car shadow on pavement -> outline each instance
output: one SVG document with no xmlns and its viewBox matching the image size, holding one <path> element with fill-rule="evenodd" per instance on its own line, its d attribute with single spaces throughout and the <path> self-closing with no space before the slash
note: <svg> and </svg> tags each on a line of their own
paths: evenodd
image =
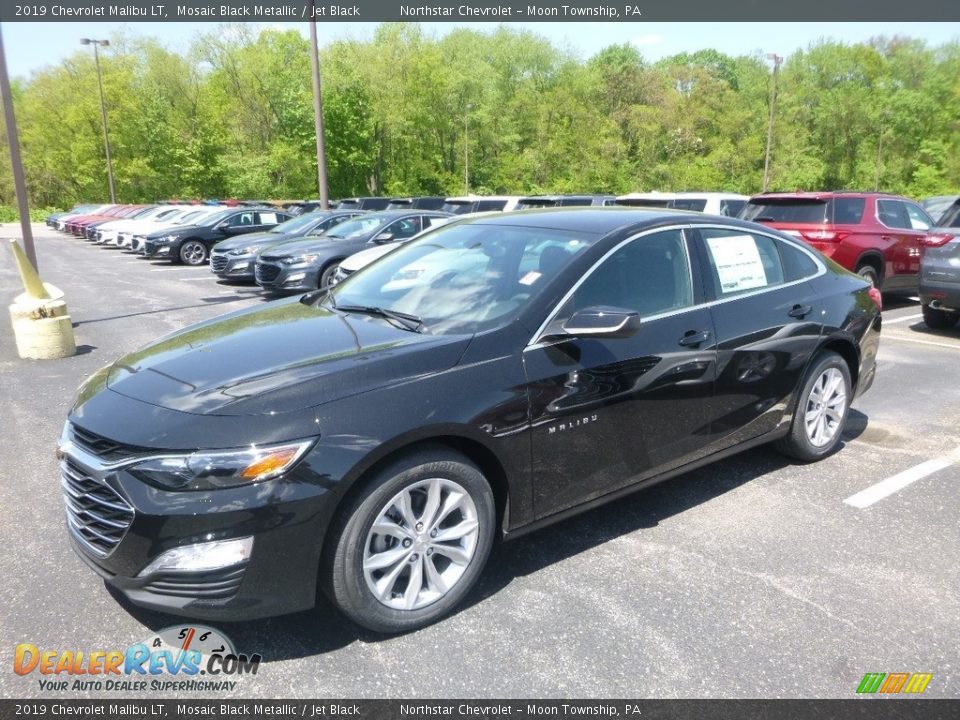
<svg viewBox="0 0 960 720">
<path fill-rule="evenodd" d="M 661 521 L 689 510 L 770 473 L 791 465 L 791 461 L 768 446 L 761 446 L 650 487 L 510 542 L 496 545 L 477 586 L 451 615 L 457 615 L 501 592 L 517 578 L 530 575 L 622 536 L 641 530 L 656 527 Z M 334 651 L 356 642 L 375 643 L 395 637 L 372 632 L 353 624 L 336 610 L 325 596 L 318 592 L 317 606 L 312 610 L 275 618 L 239 623 L 213 623 L 233 640 L 239 652 L 260 652 L 265 662 L 295 659 Z M 154 631 L 182 620 L 134 606 L 112 589 L 111 594 L 136 619 Z M 845 440 L 855 438 L 867 427 L 867 417 L 852 410 L 850 427 L 844 435 Z"/>
</svg>

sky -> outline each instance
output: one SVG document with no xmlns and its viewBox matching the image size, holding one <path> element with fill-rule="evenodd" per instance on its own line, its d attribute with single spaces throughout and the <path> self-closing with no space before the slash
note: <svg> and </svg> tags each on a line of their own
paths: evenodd
<svg viewBox="0 0 960 720">
<path fill-rule="evenodd" d="M 631 43 L 637 46 L 646 58 L 653 60 L 678 53 L 710 48 L 732 55 L 774 52 L 785 57 L 822 38 L 852 43 L 862 42 L 879 35 L 904 35 L 925 40 L 933 46 L 960 39 L 960 23 L 897 23 L 893 22 L 853 23 L 810 22 L 806 23 L 640 23 L 624 22 L 608 23 L 516 22 L 508 25 L 528 29 L 553 41 L 556 45 L 571 49 L 585 58 L 612 44 Z M 186 50 L 195 35 L 217 29 L 216 23 L 124 23 L 49 22 L 45 23 L 4 23 L 2 29 L 9 71 L 12 77 L 26 78 L 34 71 L 56 64 L 79 49 L 80 37 L 108 38 L 116 33 L 157 38 L 171 50 Z M 378 23 L 318 23 L 318 37 L 321 45 L 343 38 L 364 39 L 371 37 Z M 485 32 L 497 28 L 496 23 L 421 23 L 428 31 L 440 36 L 455 28 L 466 26 Z M 309 33 L 305 22 L 283 26 L 297 29 L 305 36 Z"/>
</svg>

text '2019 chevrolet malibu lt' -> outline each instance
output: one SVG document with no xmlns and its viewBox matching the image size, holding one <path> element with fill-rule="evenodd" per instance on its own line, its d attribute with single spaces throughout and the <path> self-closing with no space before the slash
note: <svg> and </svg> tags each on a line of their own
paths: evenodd
<svg viewBox="0 0 960 720">
<path fill-rule="evenodd" d="M 274 615 L 312 607 L 318 586 L 355 622 L 377 631 L 396 632 L 424 626 L 454 609 L 478 578 L 495 538 L 514 536 L 749 447 L 772 441 L 795 459 L 814 461 L 837 449 L 852 400 L 874 380 L 880 325 L 879 291 L 796 240 L 753 223 L 667 211 L 582 209 L 531 211 L 469 220 L 437 228 L 354 274 L 335 287 L 229 314 L 174 333 L 104 368 L 86 381 L 64 427 L 59 452 L 70 537 L 81 558 L 137 605 L 200 618 L 227 620 Z"/>
</svg>

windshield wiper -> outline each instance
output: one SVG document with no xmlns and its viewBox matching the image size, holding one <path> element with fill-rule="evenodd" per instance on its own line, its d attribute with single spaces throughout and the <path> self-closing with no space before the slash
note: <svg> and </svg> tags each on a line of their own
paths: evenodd
<svg viewBox="0 0 960 720">
<path fill-rule="evenodd" d="M 340 311 L 348 313 L 361 313 L 379 316 L 396 322 L 404 329 L 420 333 L 423 328 L 423 322 L 421 318 L 415 315 L 398 312 L 374 306 L 346 305 L 332 304 L 332 307 Z"/>
</svg>

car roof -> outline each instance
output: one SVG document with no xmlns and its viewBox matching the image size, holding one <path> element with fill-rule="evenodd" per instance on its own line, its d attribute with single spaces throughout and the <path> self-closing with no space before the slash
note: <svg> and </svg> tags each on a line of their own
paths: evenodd
<svg viewBox="0 0 960 720">
<path fill-rule="evenodd" d="M 889 193 L 868 191 L 798 191 L 796 192 L 776 192 L 762 193 L 751 197 L 749 201 L 754 202 L 765 199 L 812 199 L 816 200 L 840 197 L 858 198 L 875 197 L 897 199 L 907 199 L 901 196 Z"/>
<path fill-rule="evenodd" d="M 495 213 L 485 217 L 464 218 L 463 223 L 488 224 L 568 230 L 606 234 L 618 229 L 631 226 L 655 226 L 662 223 L 677 222 L 689 223 L 717 222 L 715 217 L 689 211 L 657 208 L 633 208 L 622 206 L 588 206 L 543 208 L 501 213 Z M 734 218 L 724 218 L 724 222 L 731 222 Z"/>
</svg>

